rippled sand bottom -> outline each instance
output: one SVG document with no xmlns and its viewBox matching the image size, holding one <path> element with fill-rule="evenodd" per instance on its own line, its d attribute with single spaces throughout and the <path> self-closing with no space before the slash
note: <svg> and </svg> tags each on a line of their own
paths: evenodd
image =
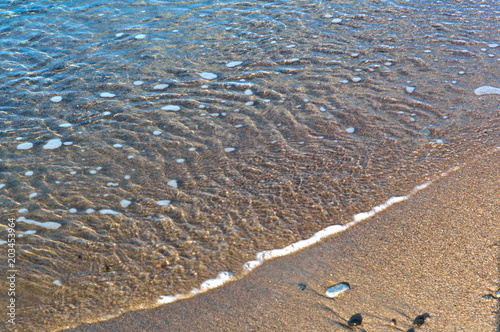
<svg viewBox="0 0 500 332">
<path fill-rule="evenodd" d="M 462 8 L 464 16 L 446 15 L 452 9 L 414 6 L 351 4 L 345 8 L 288 2 L 286 6 L 271 5 L 265 10 L 244 5 L 206 6 L 188 11 L 168 24 L 157 18 L 156 7 L 141 6 L 146 12 L 142 25 L 131 27 L 130 16 L 117 16 L 93 34 L 72 41 L 81 51 L 35 65 L 32 72 L 12 75 L 0 88 L 6 95 L 1 128 L 0 200 L 4 217 L 17 219 L 17 247 L 19 331 L 51 330 L 112 317 L 130 310 L 157 306 L 159 297 L 187 293 L 226 270 L 238 278 L 244 275 L 243 265 L 264 250 L 281 248 L 307 238 L 326 227 L 351 221 L 354 214 L 365 212 L 395 196 L 407 195 L 416 185 L 438 178 L 441 172 L 470 161 L 498 146 L 498 94 L 476 95 L 473 90 L 486 85 L 494 86 L 499 55 L 491 25 L 495 22 L 488 12 Z M 41 38 L 26 42 L 33 47 L 59 48 L 63 54 L 72 48 L 62 40 Z M 102 8 L 90 7 L 77 13 L 89 18 Z M 72 13 L 59 13 L 61 20 L 71 18 Z M 1 240 L 8 234 L 3 226 Z M 93 29 L 94 20 L 86 28 Z"/>
<path fill-rule="evenodd" d="M 499 234 L 497 219 L 500 208 L 498 198 L 500 154 L 498 150 L 493 153 L 447 174 L 406 200 L 339 234 L 331 237 L 315 246 L 265 264 L 243 279 L 199 296 L 149 310 L 135 311 L 105 322 L 80 326 L 67 332 L 120 330 L 125 332 L 141 330 L 158 331 L 352 331 L 348 324 L 355 315 L 361 316 L 360 330 L 373 331 L 435 331 L 493 331 L 498 329 L 498 301 L 495 297 L 499 289 L 500 282 L 498 270 Z M 333 298 L 326 297 L 326 289 L 340 282 L 348 282 L 351 288 Z"/>
</svg>

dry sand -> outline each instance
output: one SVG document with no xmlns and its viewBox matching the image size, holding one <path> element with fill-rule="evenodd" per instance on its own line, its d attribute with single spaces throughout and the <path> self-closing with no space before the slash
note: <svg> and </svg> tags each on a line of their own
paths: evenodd
<svg viewBox="0 0 500 332">
<path fill-rule="evenodd" d="M 488 294 L 493 294 L 499 287 L 500 233 L 500 152 L 497 151 L 438 180 L 406 201 L 397 204 L 369 219 L 308 249 L 265 263 L 244 278 L 198 296 L 154 309 L 131 312 L 112 320 L 90 325 L 84 325 L 69 331 L 323 331 L 350 331 L 346 321 L 354 314 L 360 313 L 364 319 L 360 331 L 407 331 L 413 326 L 412 321 L 418 315 L 428 312 L 430 316 L 417 331 L 498 331 L 498 300 L 482 298 Z M 323 295 L 327 287 L 342 281 L 351 283 L 352 289 L 332 300 Z M 388 324 L 393 317 L 398 322 L 395 328 Z M 302 291 L 300 283 L 307 285 Z"/>
</svg>

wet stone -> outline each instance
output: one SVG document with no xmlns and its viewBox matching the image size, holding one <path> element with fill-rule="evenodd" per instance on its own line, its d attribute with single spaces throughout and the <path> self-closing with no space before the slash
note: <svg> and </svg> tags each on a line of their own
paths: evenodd
<svg viewBox="0 0 500 332">
<path fill-rule="evenodd" d="M 349 320 L 347 324 L 352 327 L 354 326 L 358 326 L 362 324 L 362 318 L 361 314 L 357 313 L 358 314 L 354 314 Z"/>
<path fill-rule="evenodd" d="M 345 282 L 342 282 L 332 286 L 326 290 L 325 295 L 328 297 L 333 298 L 346 291 L 350 289 L 350 287 L 349 283 Z"/>
<path fill-rule="evenodd" d="M 428 313 L 424 313 L 424 314 L 418 316 L 414 319 L 413 324 L 417 326 L 421 326 L 425 323 L 425 319 L 430 317 Z"/>
</svg>

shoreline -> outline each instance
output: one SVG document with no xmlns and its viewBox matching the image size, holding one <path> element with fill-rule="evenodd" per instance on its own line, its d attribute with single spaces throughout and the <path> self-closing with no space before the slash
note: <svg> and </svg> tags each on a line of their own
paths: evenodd
<svg viewBox="0 0 500 332">
<path fill-rule="evenodd" d="M 411 327 L 414 318 L 425 313 L 430 314 L 420 330 L 461 331 L 498 331 L 498 300 L 482 298 L 499 289 L 500 231 L 495 218 L 500 214 L 500 201 L 498 195 L 500 181 L 496 175 L 500 169 L 500 152 L 496 151 L 437 180 L 426 188 L 413 194 L 407 199 L 342 232 L 340 236 L 330 236 L 318 243 L 290 255 L 267 261 L 243 278 L 193 297 L 151 309 L 131 312 L 110 320 L 92 324 L 86 324 L 65 331 L 136 331 L 142 329 L 153 331 L 192 331 L 199 330 L 216 331 L 253 330 L 278 331 L 320 330 L 348 331 L 347 320 L 358 312 L 363 316 L 363 328 L 372 331 L 406 331 Z M 351 289 L 332 300 L 324 295 L 326 288 L 340 282 L 349 282 Z M 391 319 L 396 319 L 396 326 L 389 326 Z"/>
</svg>

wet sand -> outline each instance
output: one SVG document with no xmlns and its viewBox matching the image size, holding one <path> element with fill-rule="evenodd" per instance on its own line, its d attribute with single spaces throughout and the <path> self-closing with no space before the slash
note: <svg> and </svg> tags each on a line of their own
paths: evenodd
<svg viewBox="0 0 500 332">
<path fill-rule="evenodd" d="M 406 201 L 399 203 L 345 231 L 329 238 L 314 246 L 291 255 L 267 262 L 242 279 L 195 297 L 159 307 L 155 309 L 131 312 L 111 320 L 79 327 L 67 331 L 348 331 L 347 321 L 353 314 L 360 313 L 364 320 L 360 330 L 373 331 L 409 331 L 415 316 L 427 313 L 431 315 L 417 331 L 498 331 L 498 300 L 483 298 L 488 294 L 494 294 L 499 287 L 500 235 L 499 219 L 500 213 L 500 154 L 498 150 L 438 180 Z M 333 299 L 324 296 L 325 289 L 338 282 L 350 282 L 351 290 Z M 397 320 L 396 327 L 388 325 L 392 318 Z"/>
</svg>

